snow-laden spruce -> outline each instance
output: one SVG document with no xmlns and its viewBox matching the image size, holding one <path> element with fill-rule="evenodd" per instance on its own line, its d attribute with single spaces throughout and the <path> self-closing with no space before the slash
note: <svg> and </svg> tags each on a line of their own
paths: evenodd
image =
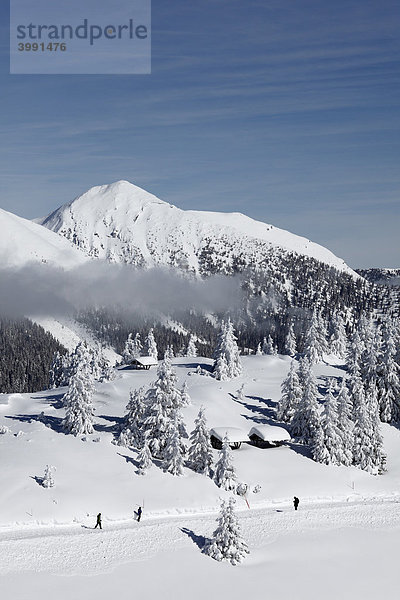
<svg viewBox="0 0 400 600">
<path fill-rule="evenodd" d="M 145 340 L 143 350 L 143 355 L 152 357 L 156 360 L 158 360 L 158 351 L 156 341 L 155 341 L 153 329 L 150 329 L 148 334 Z"/>
<path fill-rule="evenodd" d="M 74 435 L 87 434 L 91 434 L 94 430 L 93 424 L 94 418 L 94 407 L 92 402 L 94 391 L 94 381 L 91 373 L 85 364 L 81 364 L 70 379 L 69 388 L 63 398 L 63 403 L 66 409 L 65 417 L 62 422 L 63 430 Z"/>
<path fill-rule="evenodd" d="M 64 373 L 64 356 L 58 351 L 54 354 L 53 360 L 49 374 L 49 389 L 55 389 L 64 385 L 68 385 L 68 381 Z"/>
<path fill-rule="evenodd" d="M 172 418 L 177 419 L 178 423 L 178 428 L 180 437 L 185 436 L 185 430 L 181 413 L 182 399 L 181 393 L 178 389 L 176 376 L 168 352 L 166 352 L 164 359 L 159 365 L 157 373 L 157 378 L 153 385 L 147 390 L 147 412 L 144 421 L 144 429 L 147 433 L 149 445 L 153 457 L 163 459 L 165 450 L 169 440 L 170 424 Z"/>
<path fill-rule="evenodd" d="M 378 385 L 378 395 L 381 419 L 383 422 L 396 423 L 400 423 L 400 368 L 396 360 L 397 349 L 395 343 L 396 336 L 393 321 L 388 321 L 384 324 L 383 333 L 383 344 L 382 353 L 377 368 L 379 376 Z"/>
<path fill-rule="evenodd" d="M 139 389 L 130 391 L 130 400 L 126 407 L 126 413 L 124 417 L 120 433 L 117 441 L 118 445 L 137 448 L 141 448 L 143 443 L 143 423 L 146 410 L 145 391 L 143 387 Z"/>
<path fill-rule="evenodd" d="M 55 483 L 53 474 L 56 469 L 55 467 L 50 465 L 46 465 L 44 475 L 41 481 L 41 485 L 45 488 L 47 488 L 54 487 Z"/>
<path fill-rule="evenodd" d="M 318 407 L 319 407 L 317 399 L 318 395 L 316 380 L 310 364 L 307 359 L 303 362 L 304 374 L 304 386 L 301 399 L 295 410 L 293 417 L 291 421 L 290 430 L 292 437 L 301 443 L 313 445 L 315 438 L 317 432 L 321 426 Z"/>
<path fill-rule="evenodd" d="M 186 350 L 186 356 L 189 357 L 197 357 L 196 337 L 192 334 L 191 334 L 189 338 L 188 344 Z"/>
<path fill-rule="evenodd" d="M 245 384 L 243 383 L 237 391 L 236 394 L 236 400 L 240 401 L 238 402 L 242 402 L 245 400 L 245 396 L 244 392 Z"/>
<path fill-rule="evenodd" d="M 329 352 L 343 359 L 346 357 L 347 349 L 347 337 L 345 327 L 345 322 L 343 317 L 340 312 L 335 312 L 332 317 L 330 324 L 329 348 Z"/>
<path fill-rule="evenodd" d="M 222 501 L 217 527 L 213 534 L 212 539 L 205 544 L 203 551 L 204 553 L 218 561 L 226 560 L 234 566 L 242 562 L 245 557 L 249 552 L 247 544 L 242 537 L 238 520 L 234 512 L 235 499 L 231 498 L 226 502 Z"/>
<path fill-rule="evenodd" d="M 296 353 L 296 338 L 295 338 L 293 322 L 290 322 L 289 328 L 285 340 L 285 354 L 294 357 Z"/>
<path fill-rule="evenodd" d="M 167 442 L 164 450 L 164 454 L 162 466 L 165 471 L 177 476 L 183 475 L 184 457 L 184 448 L 180 433 L 181 420 L 178 413 L 178 409 L 174 409 L 169 421 Z"/>
<path fill-rule="evenodd" d="M 50 388 L 52 389 L 63 386 L 69 385 L 70 378 L 74 375 L 81 364 L 85 364 L 87 369 L 91 372 L 94 380 L 101 382 L 109 381 L 115 378 L 114 370 L 105 357 L 103 349 L 99 343 L 93 347 L 89 347 L 85 341 L 81 341 L 72 352 L 62 355 L 58 352 L 55 354 L 49 375 L 50 379 Z"/>
<path fill-rule="evenodd" d="M 306 334 L 304 347 L 305 346 L 304 352 L 311 364 L 315 364 L 323 361 L 323 354 L 327 351 L 326 328 L 325 323 L 320 314 L 314 311 L 310 324 Z"/>
<path fill-rule="evenodd" d="M 141 357 L 142 347 L 140 336 L 138 332 L 133 339 L 133 333 L 130 333 L 127 338 L 123 352 L 123 356 L 124 364 L 129 364 L 136 358 Z"/>
<path fill-rule="evenodd" d="M 356 329 L 351 336 L 346 359 L 347 364 L 347 368 L 350 375 L 359 375 L 361 371 L 361 367 L 362 357 L 365 349 L 365 345 L 361 338 L 358 330 Z"/>
<path fill-rule="evenodd" d="M 382 337 L 380 327 L 370 322 L 368 329 L 368 338 L 363 339 L 363 343 L 364 349 L 360 359 L 359 370 L 366 390 L 372 386 L 377 387 L 378 365 L 382 357 Z"/>
<path fill-rule="evenodd" d="M 145 434 L 144 439 L 142 447 L 139 452 L 137 457 L 138 467 L 137 473 L 142 476 L 146 475 L 147 471 L 151 468 L 153 464 L 152 457 L 147 437 Z"/>
<path fill-rule="evenodd" d="M 229 441 L 226 434 L 222 443 L 222 447 L 219 453 L 219 457 L 215 467 L 213 479 L 218 486 L 228 491 L 233 491 L 236 489 L 237 479 L 236 473 L 233 464 Z"/>
<path fill-rule="evenodd" d="M 351 466 L 353 462 L 353 457 L 354 439 L 353 432 L 354 424 L 352 419 L 353 415 L 353 406 L 349 394 L 345 378 L 343 378 L 337 401 L 337 411 L 338 415 L 337 424 L 341 437 L 341 464 L 345 466 Z"/>
<path fill-rule="evenodd" d="M 329 386 L 326 398 L 320 426 L 314 438 L 314 443 L 312 448 L 313 458 L 315 461 L 326 464 L 339 465 L 343 463 L 342 456 L 342 439 L 338 425 L 338 415 L 337 402 L 334 396 L 333 386 L 332 381 Z"/>
<path fill-rule="evenodd" d="M 181 407 L 186 407 L 191 405 L 191 399 L 190 395 L 188 391 L 188 385 L 186 381 L 185 380 L 180 391 L 181 397 Z"/>
<path fill-rule="evenodd" d="M 188 457 L 187 461 L 190 468 L 196 472 L 210 476 L 210 472 L 213 461 L 213 454 L 210 439 L 210 433 L 207 426 L 204 407 L 201 407 L 197 417 L 195 420 L 195 426 L 190 435 L 190 446 L 188 452 Z"/>
<path fill-rule="evenodd" d="M 89 368 L 93 376 L 94 380 L 103 383 L 115 379 L 115 374 L 114 370 L 105 356 L 103 349 L 100 344 L 97 344 L 93 347 L 88 349 L 89 353 Z"/>
<path fill-rule="evenodd" d="M 264 337 L 262 349 L 262 353 L 266 355 L 275 355 L 277 354 L 277 350 L 271 335 L 268 335 L 268 339 Z"/>
<path fill-rule="evenodd" d="M 229 318 L 227 322 L 222 322 L 221 328 L 218 336 L 216 348 L 214 352 L 214 365 L 213 370 L 215 378 L 219 380 L 228 380 L 240 376 L 242 373 L 242 366 L 233 326 L 232 322 Z"/>
<path fill-rule="evenodd" d="M 349 384 L 353 405 L 354 424 L 353 435 L 354 439 L 353 454 L 353 464 L 358 467 L 373 474 L 379 473 L 382 469 L 384 461 L 384 457 L 380 427 L 378 402 L 375 388 L 373 388 L 366 393 L 359 373 L 354 372 L 351 377 Z"/>
<path fill-rule="evenodd" d="M 299 405 L 302 395 L 302 390 L 296 370 L 295 361 L 292 359 L 289 373 L 281 385 L 281 397 L 277 409 L 277 413 L 276 415 L 278 420 L 290 423 Z"/>
</svg>

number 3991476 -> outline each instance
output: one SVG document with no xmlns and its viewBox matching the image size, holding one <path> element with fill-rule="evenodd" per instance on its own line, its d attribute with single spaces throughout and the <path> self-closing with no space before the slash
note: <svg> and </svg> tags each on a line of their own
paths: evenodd
<svg viewBox="0 0 400 600">
<path fill-rule="evenodd" d="M 39 51 L 43 52 L 47 51 L 52 52 L 59 51 L 63 52 L 67 50 L 66 43 L 51 43 L 53 42 L 45 43 L 43 42 L 39 43 L 33 42 L 35 43 L 18 43 L 18 51 L 22 52 L 23 51 L 31 51 L 35 52 Z"/>
</svg>

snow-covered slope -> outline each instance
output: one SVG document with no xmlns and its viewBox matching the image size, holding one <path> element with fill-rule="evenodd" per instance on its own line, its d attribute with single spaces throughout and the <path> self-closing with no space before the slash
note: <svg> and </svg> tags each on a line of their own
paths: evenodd
<svg viewBox="0 0 400 600">
<path fill-rule="evenodd" d="M 71 202 L 61 207 L 41 221 L 43 225 L 68 239 L 88 256 L 108 259 L 112 262 L 123 262 L 142 266 L 169 265 L 200 273 L 216 266 L 217 270 L 228 272 L 236 264 L 245 265 L 263 258 L 269 249 L 284 250 L 311 257 L 348 273 L 355 274 L 343 261 L 325 248 L 306 239 L 275 227 L 252 219 L 240 213 L 223 213 L 199 211 L 184 211 L 159 199 L 153 195 L 126 181 L 120 181 L 112 184 L 95 187 Z"/>
<path fill-rule="evenodd" d="M 137 450 L 111 444 L 129 397 L 129 389 L 150 385 L 157 373 L 119 369 L 117 379 L 96 386 L 96 432 L 89 436 L 64 435 L 60 422 L 65 413 L 60 403 L 64 388 L 31 394 L 0 395 L 0 425 L 7 432 L 0 436 L 1 475 L 0 498 L 0 586 L 3 599 L 37 600 L 42 598 L 102 600 L 125 596 L 133 581 L 137 596 L 152 600 L 164 597 L 176 600 L 215 598 L 234 600 L 256 595 L 268 585 L 268 597 L 278 598 L 294 588 L 296 600 L 383 600 L 396 598 L 399 527 L 400 431 L 386 424 L 382 425 L 388 472 L 377 477 L 355 468 L 330 466 L 311 461 L 305 448 L 289 443 L 277 448 L 262 448 L 247 444 L 231 453 L 238 480 L 250 484 L 247 500 L 236 495 L 236 509 L 250 554 L 239 568 L 217 562 L 201 553 L 202 544 L 213 532 L 220 500 L 232 495 L 218 488 L 212 479 L 185 468 L 183 476 L 177 478 L 154 465 L 144 477 L 137 474 Z M 189 432 L 201 404 L 205 407 L 209 426 L 240 427 L 246 431 L 270 422 L 283 380 L 290 366 L 290 358 L 281 356 L 243 356 L 244 375 L 228 382 L 196 373 L 197 365 L 211 365 L 209 358 L 173 359 L 180 387 L 186 380 L 193 404 L 182 411 Z M 314 368 L 320 385 L 343 376 L 343 369 L 321 363 Z M 47 489 L 39 484 L 46 465 L 55 465 L 55 486 Z M 103 515 L 103 531 L 93 529 L 98 511 Z M 134 521 L 134 512 L 140 504 L 144 509 L 141 523 Z M 300 511 L 293 511 L 293 495 L 300 497 Z M 236 399 L 236 391 L 244 384 L 244 400 Z M 219 451 L 213 450 L 214 463 Z"/>
<path fill-rule="evenodd" d="M 32 262 L 50 263 L 59 267 L 70 268 L 81 264 L 86 261 L 87 257 L 76 249 L 70 242 L 37 224 L 0 209 L 0 260 L 1 268 L 20 267 Z"/>
</svg>

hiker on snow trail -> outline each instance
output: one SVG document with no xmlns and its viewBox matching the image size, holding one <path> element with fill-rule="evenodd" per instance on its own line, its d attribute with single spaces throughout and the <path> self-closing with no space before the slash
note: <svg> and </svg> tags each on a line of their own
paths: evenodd
<svg viewBox="0 0 400 600">
<path fill-rule="evenodd" d="M 140 505 L 137 512 L 137 521 L 140 522 L 141 517 L 142 513 L 142 509 Z"/>
<path fill-rule="evenodd" d="M 97 516 L 97 520 L 95 528 L 96 529 L 99 525 L 100 529 L 102 529 L 101 514 L 100 512 Z"/>
<path fill-rule="evenodd" d="M 294 509 L 297 511 L 299 504 L 299 499 L 296 497 L 295 496 L 293 501 L 294 507 Z"/>
</svg>

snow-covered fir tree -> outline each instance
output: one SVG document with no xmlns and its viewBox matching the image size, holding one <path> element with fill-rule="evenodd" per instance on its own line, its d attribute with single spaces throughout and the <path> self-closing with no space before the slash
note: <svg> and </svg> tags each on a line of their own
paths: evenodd
<svg viewBox="0 0 400 600">
<path fill-rule="evenodd" d="M 255 355 L 259 356 L 263 354 L 262 351 L 261 343 L 259 343 L 255 352 Z"/>
<path fill-rule="evenodd" d="M 236 400 L 242 402 L 245 400 L 245 396 L 244 391 L 245 384 L 243 383 L 237 391 L 236 394 Z"/>
<path fill-rule="evenodd" d="M 315 310 L 305 337 L 304 352 L 311 364 L 315 364 L 323 361 L 323 355 L 327 348 L 326 345 L 326 339 L 325 334 L 326 328 L 323 326 L 324 322 L 319 314 Z"/>
<path fill-rule="evenodd" d="M 189 357 L 197 357 L 196 337 L 192 334 L 191 334 L 189 338 L 188 344 L 186 350 L 186 356 Z"/>
<path fill-rule="evenodd" d="M 328 389 L 321 421 L 321 427 L 319 428 L 314 441 L 314 445 L 312 449 L 314 460 L 325 464 L 342 465 L 342 439 L 338 425 L 338 419 L 337 402 L 334 395 L 332 381 Z"/>
<path fill-rule="evenodd" d="M 296 408 L 292 418 L 290 427 L 291 435 L 301 443 L 313 445 L 317 431 L 321 426 L 319 414 L 319 407 L 317 399 L 318 395 L 316 380 L 309 362 L 307 362 L 308 370 L 305 374 L 304 386 L 301 399 Z"/>
<path fill-rule="evenodd" d="M 96 344 L 95 346 L 88 349 L 89 368 L 95 381 L 98 381 L 102 383 L 115 379 L 115 374 L 114 370 L 109 362 L 105 356 L 104 351 L 100 344 Z"/>
<path fill-rule="evenodd" d="M 190 436 L 190 445 L 188 453 L 188 466 L 196 472 L 207 475 L 210 475 L 210 471 L 213 461 L 213 457 L 212 448 L 210 440 L 210 433 L 207 426 L 204 407 L 201 407 L 197 417 L 195 420 L 195 427 Z"/>
<path fill-rule="evenodd" d="M 340 312 L 335 312 L 332 317 L 330 325 L 329 348 L 329 352 L 339 357 L 340 358 L 345 359 L 347 352 L 347 338 L 344 318 Z"/>
<path fill-rule="evenodd" d="M 383 447 L 383 439 L 381 425 L 379 405 L 377 389 L 376 385 L 372 385 L 366 392 L 367 409 L 371 424 L 371 438 L 374 442 L 372 449 L 372 460 L 375 466 L 375 473 L 382 474 L 384 470 L 385 472 L 386 458 Z"/>
<path fill-rule="evenodd" d="M 268 341 L 266 337 L 263 338 L 262 347 L 262 354 L 266 355 L 269 354 L 268 349 Z"/>
<path fill-rule="evenodd" d="M 395 343 L 396 336 L 394 327 L 392 321 L 388 321 L 384 324 L 383 333 L 383 348 L 377 366 L 377 371 L 379 375 L 378 384 L 378 397 L 380 409 L 380 417 L 383 422 L 392 423 L 400 423 L 400 368 L 396 360 L 396 355 L 397 351 Z"/>
<path fill-rule="evenodd" d="M 131 354 L 134 359 L 139 358 L 142 354 L 143 347 L 141 342 L 141 338 L 139 333 L 136 333 L 132 343 Z"/>
<path fill-rule="evenodd" d="M 329 453 L 326 447 L 325 442 L 324 430 L 321 425 L 315 433 L 313 441 L 311 446 L 312 456 L 314 461 L 329 465 L 331 461 Z"/>
<path fill-rule="evenodd" d="M 382 339 L 380 329 L 378 326 L 371 324 L 369 330 L 369 338 L 364 340 L 363 347 L 364 347 L 360 361 L 360 373 L 364 384 L 365 390 L 369 388 L 377 385 L 378 368 L 378 364 L 382 356 L 381 350 L 382 344 Z"/>
<path fill-rule="evenodd" d="M 55 483 L 53 474 L 55 470 L 55 467 L 50 465 L 46 465 L 46 466 L 43 478 L 42 477 L 41 485 L 46 488 L 54 487 Z"/>
<path fill-rule="evenodd" d="M 64 365 L 65 375 L 69 378 L 75 374 L 78 369 L 80 369 L 82 364 L 84 364 L 87 370 L 91 371 L 92 365 L 92 356 L 88 344 L 84 341 L 80 341 L 73 352 L 69 355 L 65 355 L 65 367 Z"/>
<path fill-rule="evenodd" d="M 353 453 L 354 441 L 353 430 L 354 424 L 352 419 L 353 415 L 353 408 L 351 400 L 349 396 L 347 385 L 345 380 L 343 377 L 338 397 L 337 406 L 338 417 L 337 424 L 342 439 L 341 446 L 341 464 L 345 466 L 351 466 L 353 462 Z"/>
<path fill-rule="evenodd" d="M 181 401 L 180 406 L 182 407 L 186 407 L 191 405 L 191 399 L 190 395 L 188 391 L 188 385 L 186 381 L 185 380 L 180 391 L 181 397 Z"/>
<path fill-rule="evenodd" d="M 305 356 L 301 356 L 298 362 L 298 366 L 297 373 L 299 381 L 300 389 L 304 390 L 309 371 L 311 367 L 309 359 Z"/>
<path fill-rule="evenodd" d="M 278 404 L 276 416 L 278 420 L 290 423 L 299 405 L 303 393 L 296 370 L 295 361 L 292 359 L 290 369 L 287 376 L 281 386 L 281 397 Z"/>
<path fill-rule="evenodd" d="M 242 562 L 245 557 L 249 552 L 247 545 L 241 535 L 239 523 L 234 511 L 235 499 L 231 498 L 226 502 L 222 502 L 217 528 L 214 532 L 211 540 L 205 544 L 203 552 L 216 560 L 220 561 L 225 560 L 234 565 Z"/>
<path fill-rule="evenodd" d="M 54 356 L 51 368 L 49 374 L 49 389 L 55 389 L 64 385 L 68 385 L 68 380 L 66 380 L 64 372 L 64 357 L 58 350 Z"/>
<path fill-rule="evenodd" d="M 382 469 L 383 459 L 382 439 L 380 431 L 378 403 L 375 389 L 369 390 L 365 393 L 364 387 L 360 376 L 356 373 L 353 373 L 351 383 L 351 390 L 353 402 L 354 418 L 354 425 L 353 434 L 354 438 L 353 457 L 353 464 L 358 467 L 373 474 L 377 474 Z"/>
<path fill-rule="evenodd" d="M 177 387 L 176 376 L 170 358 L 166 351 L 164 359 L 160 364 L 158 368 L 156 381 L 149 389 L 147 393 L 147 413 L 144 422 L 144 428 L 148 436 L 149 446 L 153 456 L 157 458 L 164 458 L 164 452 L 168 442 L 170 423 L 174 411 L 178 411 L 174 416 L 178 421 L 181 436 L 184 435 L 184 425 L 180 411 L 182 400 L 181 394 Z"/>
<path fill-rule="evenodd" d="M 218 339 L 217 346 L 214 355 L 214 365 L 213 370 L 215 378 L 219 380 L 226 380 L 240 376 L 242 373 L 242 366 L 233 326 L 230 319 L 225 324 L 223 321 Z"/>
<path fill-rule="evenodd" d="M 156 360 L 158 360 L 158 351 L 154 335 L 153 329 L 150 329 L 144 343 L 143 354 L 146 356 L 150 356 L 154 358 Z"/>
<path fill-rule="evenodd" d="M 139 333 L 136 333 L 134 338 L 132 333 L 129 333 L 128 337 L 125 343 L 125 346 L 123 352 L 123 358 L 124 364 L 131 364 L 132 360 L 141 356 L 142 350 L 142 345 Z"/>
<path fill-rule="evenodd" d="M 128 337 L 125 343 L 124 349 L 122 355 L 124 364 L 129 365 L 132 361 L 134 357 L 133 354 L 133 344 L 134 342 L 132 333 L 129 333 Z"/>
<path fill-rule="evenodd" d="M 234 469 L 228 437 L 225 436 L 222 443 L 222 447 L 219 453 L 219 457 L 215 467 L 213 479 L 218 486 L 226 490 L 236 490 L 237 477 Z"/>
<path fill-rule="evenodd" d="M 169 421 L 167 442 L 163 454 L 163 469 L 173 475 L 178 476 L 183 475 L 184 457 L 184 447 L 182 443 L 180 432 L 180 421 L 177 408 L 172 413 L 171 417 Z"/>
<path fill-rule="evenodd" d="M 152 460 L 152 456 L 147 438 L 145 434 L 143 444 L 139 452 L 137 457 L 138 467 L 137 471 L 138 475 L 146 475 L 147 471 L 151 468 L 153 464 Z"/>
<path fill-rule="evenodd" d="M 296 338 L 295 338 L 293 322 L 291 322 L 289 326 L 288 332 L 286 337 L 285 340 L 285 354 L 289 356 L 294 357 L 296 353 Z"/>
<path fill-rule="evenodd" d="M 347 364 L 347 368 L 350 375 L 355 374 L 359 375 L 361 370 L 361 362 L 363 353 L 365 348 L 363 343 L 360 337 L 359 331 L 356 329 L 351 336 L 346 359 Z"/>
<path fill-rule="evenodd" d="M 130 391 L 130 399 L 126 407 L 126 413 L 124 417 L 120 433 L 117 441 L 118 445 L 128 447 L 141 448 L 143 444 L 143 423 L 146 409 L 145 394 L 144 388 L 143 387 L 139 389 Z"/>
<path fill-rule="evenodd" d="M 277 354 L 277 350 L 272 337 L 271 335 L 268 335 L 268 338 L 264 338 L 262 350 L 262 353 L 266 355 L 275 355 Z"/>
<path fill-rule="evenodd" d="M 70 379 L 69 388 L 63 398 L 63 403 L 66 410 L 65 416 L 62 422 L 64 431 L 76 435 L 93 433 L 94 409 L 93 402 L 94 384 L 92 375 L 86 365 L 82 364 Z"/>
</svg>

